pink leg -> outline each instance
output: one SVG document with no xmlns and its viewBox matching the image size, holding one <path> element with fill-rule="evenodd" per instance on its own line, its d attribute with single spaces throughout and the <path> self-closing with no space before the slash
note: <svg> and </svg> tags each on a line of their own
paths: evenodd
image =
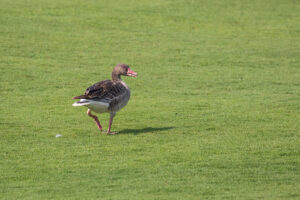
<svg viewBox="0 0 300 200">
<path fill-rule="evenodd" d="M 109 125 L 107 133 L 109 134 L 110 132 L 113 119 L 113 117 L 110 117 Z"/>
<path fill-rule="evenodd" d="M 91 110 L 89 108 L 87 112 L 88 116 L 89 116 L 93 118 L 96 123 L 98 128 L 99 128 L 100 131 L 102 131 L 102 127 L 97 117 L 97 116 L 91 114 Z"/>
</svg>

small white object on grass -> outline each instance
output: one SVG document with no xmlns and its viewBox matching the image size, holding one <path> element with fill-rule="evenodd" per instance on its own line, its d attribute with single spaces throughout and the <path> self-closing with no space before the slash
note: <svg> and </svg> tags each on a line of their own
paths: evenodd
<svg viewBox="0 0 300 200">
<path fill-rule="evenodd" d="M 56 134 L 56 138 L 61 137 L 63 135 L 59 134 Z"/>
</svg>

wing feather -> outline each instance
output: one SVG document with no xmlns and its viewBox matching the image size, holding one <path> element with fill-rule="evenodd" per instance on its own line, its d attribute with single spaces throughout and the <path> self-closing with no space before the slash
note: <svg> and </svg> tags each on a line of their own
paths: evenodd
<svg viewBox="0 0 300 200">
<path fill-rule="evenodd" d="M 93 99 L 97 100 L 110 102 L 119 97 L 120 96 L 122 96 L 125 91 L 126 93 L 126 87 L 120 82 L 114 82 L 109 80 L 106 80 L 98 82 L 86 89 L 85 94 L 78 97 L 83 97 L 86 99 Z"/>
</svg>

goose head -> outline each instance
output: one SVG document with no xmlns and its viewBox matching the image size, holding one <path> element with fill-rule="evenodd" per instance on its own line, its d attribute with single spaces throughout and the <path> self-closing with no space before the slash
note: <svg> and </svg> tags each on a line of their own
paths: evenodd
<svg viewBox="0 0 300 200">
<path fill-rule="evenodd" d="M 112 72 L 112 80 L 115 81 L 121 80 L 120 76 L 123 75 L 123 76 L 127 76 L 136 77 L 137 75 L 137 73 L 130 69 L 130 67 L 126 64 L 119 64 L 115 66 Z"/>
</svg>

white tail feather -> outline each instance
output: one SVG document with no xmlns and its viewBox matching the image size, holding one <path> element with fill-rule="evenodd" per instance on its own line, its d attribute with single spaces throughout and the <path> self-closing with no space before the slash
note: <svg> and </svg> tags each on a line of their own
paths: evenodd
<svg viewBox="0 0 300 200">
<path fill-rule="evenodd" d="M 72 106 L 76 106 L 74 107 L 81 106 L 85 106 L 91 109 L 96 112 L 100 113 L 107 112 L 108 110 L 109 104 L 107 103 L 91 100 L 85 99 L 81 99 L 81 100 L 72 104 Z"/>
<path fill-rule="evenodd" d="M 90 100 L 84 99 L 80 99 L 80 101 L 73 103 L 72 106 L 84 106 L 90 104 Z"/>
<path fill-rule="evenodd" d="M 80 102 L 76 102 L 71 105 L 76 107 L 77 106 L 84 106 L 89 104 L 89 102 L 83 103 Z"/>
</svg>

